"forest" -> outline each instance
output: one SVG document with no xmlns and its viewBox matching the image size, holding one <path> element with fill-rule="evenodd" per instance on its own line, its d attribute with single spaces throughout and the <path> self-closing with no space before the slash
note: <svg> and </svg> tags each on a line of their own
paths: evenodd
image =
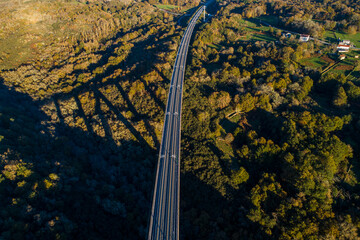
<svg viewBox="0 0 360 240">
<path fill-rule="evenodd" d="M 279 29 L 303 33 L 325 40 L 328 31 L 347 34 L 355 39 L 360 29 L 360 5 L 357 0 L 297 1 L 224 1 L 218 0 L 206 10 L 213 16 L 205 22 L 199 20 L 190 45 L 186 68 L 182 118 L 180 239 L 324 239 L 359 239 L 360 217 L 359 179 L 360 175 L 360 70 L 357 49 L 346 54 L 346 62 L 337 60 L 335 40 L 327 46 L 316 40 L 301 42 L 294 36 L 286 39 Z M 18 24 L 16 29 L 6 21 L 1 20 L 0 45 L 3 49 L 0 66 L 0 239 L 142 239 L 146 238 L 167 94 L 176 53 L 189 16 L 173 15 L 153 7 L 155 3 L 181 5 L 177 2 L 39 0 L 14 2 L 2 0 L 0 4 L 6 11 L 0 11 L 0 19 L 13 19 Z M 271 26 L 262 25 L 259 20 L 271 22 Z M 16 41 L 9 42 L 10 36 L 18 36 Z M 190 1 L 188 6 L 197 6 L 197 1 Z M 318 66 L 316 61 L 323 61 L 323 66 Z"/>
<path fill-rule="evenodd" d="M 183 120 L 183 149 L 187 154 L 182 162 L 184 173 L 194 175 L 190 181 L 186 179 L 181 193 L 193 199 L 183 203 L 184 232 L 189 239 L 358 239 L 359 219 L 359 137 L 360 126 L 359 109 L 360 92 L 359 77 L 351 80 L 342 73 L 331 71 L 325 73 L 301 64 L 301 60 L 320 51 L 326 51 L 333 55 L 332 48 L 313 42 L 300 43 L 297 39 L 285 39 L 270 29 L 270 34 L 279 39 L 275 41 L 246 40 L 248 29 L 239 23 L 252 17 L 246 11 L 253 9 L 259 15 L 274 15 L 273 9 L 261 11 L 259 6 L 283 4 L 285 9 L 295 6 L 286 6 L 286 2 L 263 3 L 258 1 L 251 3 L 221 3 L 211 23 L 201 26 L 197 33 L 191 49 L 191 65 L 186 72 L 188 77 Z M 208 184 L 206 190 L 192 184 L 194 177 Z M 313 10 L 318 3 L 307 2 L 309 9 L 302 5 L 304 12 Z M 288 16 L 282 12 L 281 16 Z"/>
</svg>

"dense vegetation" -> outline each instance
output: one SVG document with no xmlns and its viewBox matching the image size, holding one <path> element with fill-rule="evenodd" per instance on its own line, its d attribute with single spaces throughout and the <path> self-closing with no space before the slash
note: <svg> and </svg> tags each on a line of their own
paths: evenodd
<svg viewBox="0 0 360 240">
<path fill-rule="evenodd" d="M 181 239 L 358 239 L 360 224 L 359 174 L 360 140 L 360 79 L 356 76 L 355 57 L 350 62 L 352 70 L 321 69 L 304 65 L 303 61 L 314 55 L 332 56 L 333 47 L 314 42 L 300 43 L 294 37 L 287 39 L 276 29 L 259 25 L 257 17 L 270 19 L 280 27 L 321 36 L 330 24 L 337 31 L 349 31 L 349 26 L 358 26 L 359 1 L 330 1 L 219 1 L 207 9 L 215 16 L 206 23 L 199 23 L 191 45 L 186 73 L 183 107 L 181 169 Z M 1 56 L 0 119 L 0 239 L 144 239 L 146 235 L 167 91 L 178 44 L 184 28 L 178 25 L 180 18 L 158 10 L 147 2 L 35 0 L 10 2 L 2 0 L 2 7 L 12 10 L 0 13 L 1 19 L 15 19 L 35 11 L 52 16 L 50 21 L 27 22 L 29 18 L 18 19 L 18 29 L 9 24 L 2 25 L 0 46 L 14 45 L 25 51 L 26 45 L 36 40 L 40 51 L 17 62 L 13 51 Z M 20 42 L 9 42 L 11 34 L 17 35 Z M 41 36 L 41 30 L 50 28 L 52 32 Z M 164 4 L 184 5 L 182 3 L 159 1 Z M 31 31 L 39 32 L 39 39 L 33 36 Z M 195 1 L 183 3 L 195 6 Z"/>
<path fill-rule="evenodd" d="M 155 4 L 160 3 L 166 5 L 173 5 L 183 7 L 195 7 L 202 1 L 200 0 L 149 0 L 147 1 L 151 4 Z"/>
<path fill-rule="evenodd" d="M 294 39 L 284 39 L 279 36 L 278 41 L 243 41 L 247 31 L 241 24 L 244 14 L 242 8 L 252 9 L 263 3 L 224 3 L 210 24 L 204 25 L 197 34 L 191 52 L 191 66 L 186 73 L 188 77 L 183 121 L 184 131 L 183 148 L 186 156 L 182 160 L 184 174 L 195 176 L 183 182 L 182 192 L 188 200 L 183 202 L 183 233 L 187 239 L 357 239 L 360 222 L 358 188 L 359 166 L 358 162 L 360 142 L 358 136 L 360 129 L 359 107 L 360 93 L 359 79 L 350 82 L 344 75 L 332 72 L 322 75 L 317 70 L 302 66 L 300 60 L 319 51 L 331 51 L 313 42 L 301 43 Z M 201 182 L 204 187 L 192 184 L 194 179 Z"/>
<path fill-rule="evenodd" d="M 266 14 L 278 17 L 279 22 L 282 26 L 313 35 L 314 37 L 322 36 L 325 30 L 332 30 L 336 29 L 353 34 L 360 32 L 360 13 L 358 0 L 348 1 L 300 1 L 295 0 L 290 3 L 286 1 L 260 1 L 249 4 L 244 2 L 236 6 L 236 12 L 241 13 L 242 16 L 247 18 L 260 16 Z"/>
</svg>

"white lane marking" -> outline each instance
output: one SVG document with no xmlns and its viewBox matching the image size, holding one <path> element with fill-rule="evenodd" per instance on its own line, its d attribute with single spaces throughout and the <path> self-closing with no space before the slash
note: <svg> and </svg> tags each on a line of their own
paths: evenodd
<svg viewBox="0 0 360 240">
<path fill-rule="evenodd" d="M 185 38 L 182 39 L 181 45 L 185 44 L 183 45 L 186 45 L 181 47 L 186 48 L 187 48 L 189 44 L 188 45 L 187 41 L 190 41 L 191 36 L 194 29 L 194 27 L 196 23 L 204 8 L 203 6 L 196 14 L 195 16 L 192 20 L 190 24 L 187 28 L 186 31 Z M 174 227 L 172 230 L 168 229 L 161 229 L 163 228 L 159 226 L 161 225 L 155 223 L 155 228 L 156 226 L 159 232 L 156 236 L 160 237 L 161 238 L 165 236 L 164 234 L 168 232 L 169 230 L 172 231 L 170 234 L 171 239 L 172 237 L 172 233 L 175 238 L 176 229 L 174 225 Z M 157 217 L 159 218 L 166 217 L 166 213 L 167 214 L 165 211 L 165 216 L 162 215 L 160 210 L 160 216 Z M 177 221 L 174 214 L 174 222 L 176 223 Z M 183 56 L 187 56 L 184 53 L 180 55 Z M 175 161 L 175 166 L 179 163 Z M 183 69 L 185 68 L 183 66 L 179 66 Z M 175 182 L 177 182 L 177 180 L 179 179 L 175 178 Z M 171 114 L 172 113 L 168 112 L 167 115 Z M 176 115 L 178 115 L 178 113 L 173 113 Z M 162 196 L 160 197 L 164 200 L 165 200 Z M 175 155 L 172 155 L 172 157 L 175 157 Z M 160 221 L 165 219 L 159 219 Z M 182 50 L 185 52 L 186 49 Z M 160 233 L 160 236 L 157 235 Z M 173 87 L 174 85 L 170 86 Z M 170 133 L 166 134 L 169 135 Z M 176 63 L 178 63 L 177 60 Z M 176 216 L 178 214 L 177 212 Z M 167 143 L 166 146 L 168 145 Z"/>
</svg>

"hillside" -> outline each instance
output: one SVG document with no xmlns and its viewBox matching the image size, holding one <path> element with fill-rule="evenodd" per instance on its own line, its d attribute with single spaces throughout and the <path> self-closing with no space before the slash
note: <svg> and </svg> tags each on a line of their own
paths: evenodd
<svg viewBox="0 0 360 240">
<path fill-rule="evenodd" d="M 360 231 L 360 163 L 360 70 L 359 51 L 353 48 L 348 52 L 339 54 L 336 48 L 339 40 L 349 39 L 355 47 L 360 43 L 360 5 L 358 0 L 344 2 L 335 0 L 323 1 L 223 1 L 217 0 L 208 9 L 207 22 L 198 21 L 191 42 L 186 67 L 182 118 L 180 234 L 182 239 L 214 240 L 261 239 L 359 239 Z M 0 239 L 142 239 L 146 238 L 167 94 L 177 50 L 190 14 L 176 15 L 163 11 L 158 7 L 176 9 L 177 13 L 196 6 L 199 1 L 144 1 L 0 0 L 0 206 Z M 299 42 L 299 34 L 310 33 L 314 40 Z"/>
<path fill-rule="evenodd" d="M 12 1 L 2 0 L 0 3 L 1 8 L 0 13 L 0 69 L 9 69 L 14 68 L 22 64 L 34 61 L 41 61 L 53 59 L 58 60 L 64 52 L 67 53 L 73 50 L 70 48 L 78 47 L 77 52 L 83 49 L 87 51 L 98 47 L 99 42 L 115 33 L 119 29 L 125 30 L 134 26 L 141 20 L 137 18 L 129 19 L 126 15 L 126 8 L 135 6 L 124 5 L 121 1 L 76 1 L 52 0 Z M 145 15 L 153 9 L 149 8 L 144 13 Z"/>
<path fill-rule="evenodd" d="M 37 39 L 44 44 L 37 55 L 32 55 L 19 66 L 20 62 L 1 72 L 0 125 L 1 156 L 0 169 L 0 203 L 3 207 L 0 216 L 0 239 L 52 239 L 139 239 L 145 237 L 148 218 L 146 214 L 149 208 L 156 163 L 156 150 L 161 132 L 161 124 L 166 95 L 167 80 L 171 74 L 171 65 L 179 39 L 180 29 L 175 33 L 176 26 L 172 16 L 168 16 L 147 3 L 93 2 L 86 4 L 68 1 L 47 1 L 46 6 L 35 0 L 34 2 L 24 2 L 25 7 L 38 6 L 43 14 L 58 16 L 53 21 L 61 24 L 48 35 L 45 30 L 54 26 L 40 20 L 33 24 L 20 20 L 24 31 L 30 31 L 27 24 L 33 27 L 42 27 L 44 31 Z M 11 42 L 15 46 L 22 46 L 27 49 L 23 43 Z M 12 33 L 26 37 L 14 28 Z M 11 53 L 8 59 L 17 59 Z"/>
</svg>

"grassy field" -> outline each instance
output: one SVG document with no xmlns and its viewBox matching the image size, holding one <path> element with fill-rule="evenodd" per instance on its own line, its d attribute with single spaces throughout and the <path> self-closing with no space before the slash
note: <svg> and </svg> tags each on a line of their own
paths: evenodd
<svg viewBox="0 0 360 240">
<path fill-rule="evenodd" d="M 226 141 L 222 140 L 218 139 L 216 142 L 216 146 L 217 146 L 219 150 L 221 150 L 225 157 L 226 156 L 228 158 L 234 157 L 233 150 L 230 144 L 225 142 Z"/>
<path fill-rule="evenodd" d="M 339 38 L 343 40 L 350 40 L 356 47 L 360 48 L 360 33 L 354 34 L 349 34 L 341 32 L 330 31 L 326 31 L 323 38 L 327 41 L 333 43 L 337 43 L 338 39 Z"/>
<path fill-rule="evenodd" d="M 324 61 L 326 60 L 321 59 L 320 56 L 318 57 L 314 57 L 300 60 L 300 63 L 306 66 L 312 67 L 317 69 L 320 70 L 324 68 L 330 64 L 331 63 Z"/>
<path fill-rule="evenodd" d="M 167 10 L 177 9 L 179 7 L 174 5 L 168 5 L 159 4 L 155 5 L 155 6 L 160 9 Z"/>
<path fill-rule="evenodd" d="M 244 27 L 247 33 L 246 38 L 246 40 L 263 41 L 276 41 L 277 39 L 270 34 L 270 27 L 264 26 L 259 24 L 259 23 L 249 20 L 242 19 L 239 23 L 240 24 Z"/>
<path fill-rule="evenodd" d="M 264 26 L 259 24 L 259 23 L 249 20 L 242 19 L 239 21 L 239 25 L 241 26 L 245 33 L 240 37 L 240 41 L 269 41 L 267 42 L 275 41 L 278 39 L 270 34 L 270 27 Z M 218 44 L 210 43 L 212 44 L 208 44 L 208 46 L 217 50 L 221 50 L 222 46 Z"/>
<path fill-rule="evenodd" d="M 339 38 L 343 40 L 350 40 L 353 45 L 354 43 L 355 47 L 360 48 L 360 33 L 354 34 L 349 34 L 344 32 L 334 31 L 325 31 L 325 33 L 322 39 L 331 43 L 337 43 Z M 276 16 L 259 16 L 261 17 L 254 18 L 254 19 L 266 22 L 274 26 L 278 26 L 279 24 L 279 18 Z"/>
<path fill-rule="evenodd" d="M 355 57 L 356 53 L 352 52 L 346 54 L 346 59 L 340 62 L 335 64 L 334 66 L 330 68 L 329 72 L 340 73 L 341 73 L 349 77 L 349 79 L 354 79 L 358 78 L 360 74 L 359 69 L 354 69 L 354 66 L 356 66 L 357 59 L 355 59 Z M 328 54 L 324 54 L 322 55 L 304 59 L 300 60 L 300 64 L 314 68 L 320 71 L 323 71 L 336 62 L 338 60 L 333 57 L 333 59 L 329 58 Z"/>
<path fill-rule="evenodd" d="M 357 59 L 353 58 L 353 63 L 351 63 L 355 65 L 355 66 L 353 70 L 348 74 L 347 75 L 348 80 L 355 81 L 360 81 L 360 64 L 358 65 L 357 66 L 356 61 L 360 61 L 360 59 Z M 360 51 L 356 52 L 352 51 L 352 53 L 355 57 L 355 55 L 360 55 Z"/>
<path fill-rule="evenodd" d="M 275 16 L 263 16 L 265 15 L 255 18 L 256 19 L 264 21 L 272 25 L 273 26 L 277 26 L 279 23 L 279 18 Z"/>
<path fill-rule="evenodd" d="M 218 44 L 209 44 L 207 45 L 211 48 L 213 48 L 219 51 L 220 49 L 221 51 L 222 46 Z"/>
<path fill-rule="evenodd" d="M 353 71 L 349 74 L 348 79 L 355 82 L 360 82 L 360 69 L 357 69 Z"/>
<path fill-rule="evenodd" d="M 259 34 L 255 33 L 251 35 L 250 38 L 251 40 L 260 41 L 274 41 L 278 40 L 276 38 L 265 33 L 263 34 Z"/>
</svg>

